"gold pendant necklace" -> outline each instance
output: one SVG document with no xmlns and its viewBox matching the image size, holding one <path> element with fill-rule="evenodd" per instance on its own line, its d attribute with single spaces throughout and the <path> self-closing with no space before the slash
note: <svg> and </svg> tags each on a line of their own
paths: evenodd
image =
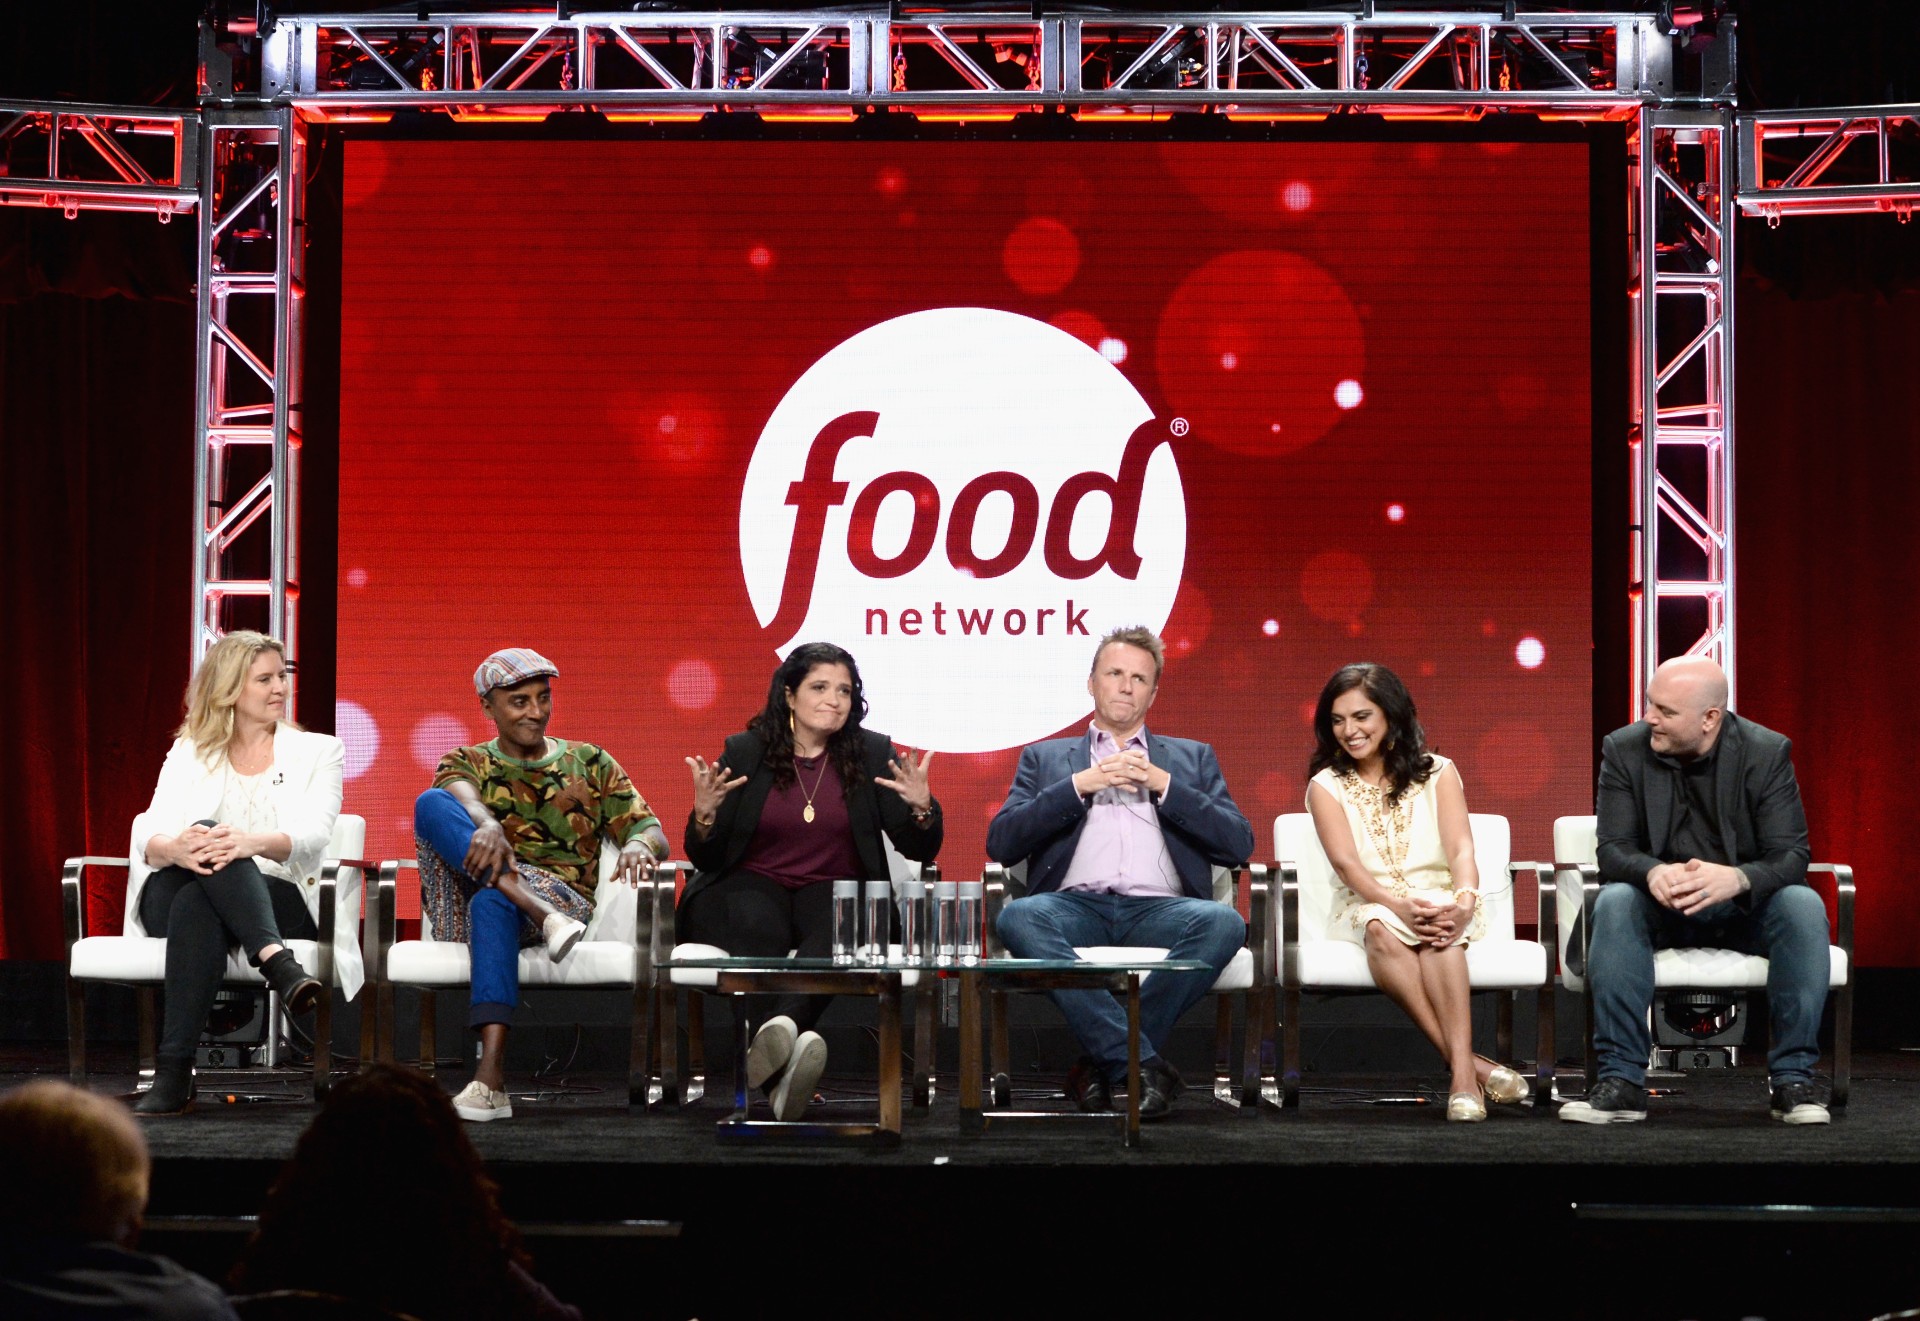
<svg viewBox="0 0 1920 1321">
<path fill-rule="evenodd" d="M 821 764 L 813 788 L 810 792 L 801 780 L 796 766 L 796 781 L 802 788 L 805 801 L 802 816 L 804 823 L 811 824 L 815 819 L 813 800 L 823 780 L 828 764 L 825 751 L 823 749 Z"/>
</svg>

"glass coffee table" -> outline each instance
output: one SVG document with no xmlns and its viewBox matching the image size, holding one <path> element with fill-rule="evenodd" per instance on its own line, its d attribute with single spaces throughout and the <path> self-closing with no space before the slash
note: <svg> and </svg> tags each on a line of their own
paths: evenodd
<svg viewBox="0 0 1920 1321">
<path fill-rule="evenodd" d="M 961 1057 L 959 1091 L 960 1133 L 971 1138 L 984 1135 L 991 1127 L 1066 1122 L 1118 1122 L 1125 1147 L 1139 1144 L 1140 1053 L 1139 994 L 1143 975 L 1152 972 L 1207 972 L 1211 966 L 1200 960 L 1138 960 L 1119 963 L 1079 961 L 991 958 L 974 965 L 945 970 L 960 980 L 959 1032 Z M 1103 990 L 1125 997 L 1128 1025 L 1127 1108 L 1107 1113 L 1013 1109 L 996 1096 L 992 1106 L 987 1105 L 983 1043 L 984 997 L 1015 991 L 1055 990 Z"/>
<path fill-rule="evenodd" d="M 786 1121 L 750 1118 L 751 1102 L 746 1081 L 751 1028 L 745 1013 L 736 1012 L 734 1112 L 716 1123 L 716 1135 L 723 1141 L 831 1140 L 890 1148 L 900 1144 L 902 1110 L 902 1013 L 905 992 L 918 990 L 914 1108 L 927 1108 L 931 1098 L 934 968 L 899 965 L 845 965 L 822 959 L 735 956 L 672 960 L 663 971 L 711 971 L 713 984 L 676 983 L 690 990 L 723 995 L 788 994 L 871 996 L 879 1003 L 877 1115 L 872 1122 Z"/>
</svg>

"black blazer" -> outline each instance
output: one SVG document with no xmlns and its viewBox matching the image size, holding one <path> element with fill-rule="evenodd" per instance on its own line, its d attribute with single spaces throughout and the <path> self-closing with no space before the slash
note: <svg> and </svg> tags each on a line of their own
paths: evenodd
<svg viewBox="0 0 1920 1321">
<path fill-rule="evenodd" d="M 728 738 L 720 761 L 735 775 L 747 775 L 747 783 L 725 797 L 706 839 L 699 838 L 690 810 L 684 835 L 684 853 L 697 870 L 678 901 L 681 905 L 738 866 L 748 851 L 773 782 L 772 770 L 765 765 L 765 742 L 756 734 L 744 731 Z M 890 776 L 888 764 L 894 749 L 885 734 L 862 730 L 863 782 L 855 786 L 847 802 L 856 848 L 867 878 L 882 879 L 890 876 L 882 832 L 905 858 L 922 863 L 935 859 L 943 840 L 943 822 L 937 799 L 932 802 L 933 817 L 924 829 L 913 822 L 910 808 L 898 794 L 873 782 L 876 776 Z"/>
<path fill-rule="evenodd" d="M 1733 902 L 1750 910 L 1783 886 L 1804 883 L 1810 854 L 1806 821 L 1786 737 L 1728 711 L 1716 743 L 1718 803 L 1723 848 L 1731 863 L 1746 875 L 1752 888 Z M 1649 725 L 1640 721 L 1611 733 L 1603 742 L 1597 799 L 1598 864 L 1603 881 L 1629 883 L 1643 889 L 1669 842 L 1676 803 L 1674 772 L 1651 752 Z"/>
</svg>

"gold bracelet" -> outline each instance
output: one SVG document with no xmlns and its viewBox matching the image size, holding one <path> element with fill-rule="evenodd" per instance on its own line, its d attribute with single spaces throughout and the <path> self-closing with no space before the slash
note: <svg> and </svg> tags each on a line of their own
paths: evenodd
<svg viewBox="0 0 1920 1321">
<path fill-rule="evenodd" d="M 1476 901 L 1479 896 L 1479 889 L 1472 887 L 1463 887 L 1452 890 L 1454 901 L 1457 907 L 1461 897 L 1467 895 L 1471 895 L 1475 897 Z"/>
<path fill-rule="evenodd" d="M 717 813 L 715 816 L 703 819 L 696 815 L 694 818 L 695 825 L 703 830 L 711 829 L 717 819 Z"/>
</svg>

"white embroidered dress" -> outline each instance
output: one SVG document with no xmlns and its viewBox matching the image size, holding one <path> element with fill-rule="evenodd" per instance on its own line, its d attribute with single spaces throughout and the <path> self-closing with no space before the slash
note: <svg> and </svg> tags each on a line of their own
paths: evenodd
<svg viewBox="0 0 1920 1321">
<path fill-rule="evenodd" d="M 1412 787 L 1390 806 L 1385 792 L 1352 775 L 1341 775 L 1329 766 L 1312 778 L 1341 805 L 1361 862 L 1376 881 L 1398 896 L 1417 896 L 1437 905 L 1453 904 L 1451 870 L 1438 823 L 1438 782 L 1444 773 L 1458 774 L 1448 759 L 1434 754 L 1435 772 L 1423 783 Z M 1387 930 L 1410 947 L 1422 942 L 1388 907 L 1365 901 L 1335 876 L 1330 928 L 1346 939 L 1363 943 L 1368 922 L 1379 920 Z M 1485 934 L 1484 906 L 1476 901 L 1465 939 L 1470 943 Z"/>
</svg>

